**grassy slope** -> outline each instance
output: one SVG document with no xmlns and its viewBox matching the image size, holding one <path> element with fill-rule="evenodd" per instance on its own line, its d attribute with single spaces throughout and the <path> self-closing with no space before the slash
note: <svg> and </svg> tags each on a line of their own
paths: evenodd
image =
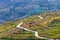
<svg viewBox="0 0 60 40">
<path fill-rule="evenodd" d="M 24 27 L 29 28 L 29 29 L 38 31 L 40 36 L 42 36 L 50 38 L 60 38 L 60 30 L 59 32 L 60 28 L 60 24 L 59 26 L 60 22 L 58 22 L 58 19 L 60 21 L 60 13 L 58 12 L 45 12 L 39 15 L 44 17 L 44 19 L 42 20 L 36 16 L 39 16 L 37 15 L 31 16 L 29 17 L 24 19 L 11 22 L 3 23 L 5 24 L 0 25 L 0 38 L 6 38 L 4 39 L 8 38 L 6 39 L 12 39 L 10 38 L 15 39 L 21 40 L 22 39 L 26 39 L 30 38 L 30 39 L 32 38 L 35 39 L 33 38 L 37 39 L 34 35 L 33 33 L 26 31 L 16 28 L 16 24 L 17 26 L 20 22 L 24 22 L 24 24 L 20 26 Z M 56 19 L 57 20 L 56 26 L 53 25 L 56 23 L 52 23 L 53 21 L 56 22 L 54 20 Z M 51 27 L 51 25 L 52 25 L 52 26 Z"/>
</svg>

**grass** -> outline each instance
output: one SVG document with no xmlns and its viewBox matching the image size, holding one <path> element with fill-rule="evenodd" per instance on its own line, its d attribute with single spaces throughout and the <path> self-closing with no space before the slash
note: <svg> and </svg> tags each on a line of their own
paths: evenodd
<svg viewBox="0 0 60 40">
<path fill-rule="evenodd" d="M 19 29 L 15 27 L 21 22 L 25 22 L 21 25 L 22 27 L 29 28 L 30 30 L 35 30 L 38 31 L 40 36 L 43 36 L 43 37 L 48 37 L 48 38 L 60 38 L 60 31 L 59 31 L 60 30 L 60 22 L 58 22 L 58 21 L 60 21 L 59 17 L 60 18 L 60 13 L 59 12 L 45 12 L 45 13 L 40 14 L 41 16 L 45 18 L 42 20 L 40 18 L 36 17 L 40 15 L 34 15 L 29 17 L 21 20 L 16 20 L 16 21 L 13 21 L 11 22 L 11 21 L 10 22 L 7 22 L 1 25 L 0 25 L 0 38 L 5 39 L 6 38 L 6 40 L 10 40 L 11 39 L 15 40 L 15 39 L 20 40 L 21 39 L 22 40 L 22 39 L 29 39 L 30 40 L 30 39 L 36 39 L 37 40 L 38 38 L 35 37 L 34 33 L 28 31 L 25 31 L 25 30 Z M 57 21 L 54 20 L 56 19 Z M 8 33 L 7 33 L 8 30 Z M 12 32 L 12 35 L 11 32 Z M 56 14 L 58 14 L 56 15 Z M 55 22 L 57 22 L 55 23 Z M 12 29 L 14 29 L 12 30 Z M 7 34 L 6 34 L 7 33 Z M 9 34 L 10 33 L 10 34 Z M 8 34 L 8 35 L 7 35 Z"/>
</svg>

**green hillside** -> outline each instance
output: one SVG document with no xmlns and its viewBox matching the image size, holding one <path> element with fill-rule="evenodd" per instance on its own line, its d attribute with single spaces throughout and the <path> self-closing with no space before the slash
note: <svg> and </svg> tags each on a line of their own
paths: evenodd
<svg viewBox="0 0 60 40">
<path fill-rule="evenodd" d="M 39 36 L 44 37 L 51 38 L 55 38 L 53 39 L 58 38 L 60 38 L 60 12 L 46 12 L 36 15 L 30 16 L 30 17 L 19 20 L 7 22 L 3 24 L 0 25 L 0 39 L 3 40 L 1 39 L 8 40 L 39 40 L 39 38 L 35 37 L 34 33 L 20 29 L 16 27 L 19 23 L 23 22 L 23 24 L 21 26 L 25 28 L 27 28 L 31 30 L 38 31 L 39 32 Z M 44 18 L 42 19 L 37 16 L 42 16 Z"/>
</svg>

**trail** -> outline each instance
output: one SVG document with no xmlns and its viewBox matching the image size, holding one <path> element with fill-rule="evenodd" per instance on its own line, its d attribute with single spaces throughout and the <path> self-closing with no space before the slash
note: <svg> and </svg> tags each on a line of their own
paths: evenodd
<svg viewBox="0 0 60 40">
<path fill-rule="evenodd" d="M 41 19 L 45 19 L 41 16 L 37 16 Z"/>
<path fill-rule="evenodd" d="M 52 39 L 44 37 L 39 36 L 38 32 L 36 31 L 35 31 L 22 27 L 20 26 L 24 23 L 21 23 L 19 24 L 15 27 L 28 31 L 33 32 L 36 37 L 42 39 L 54 40 L 55 39 Z M 39 16 L 38 15 L 39 18 L 44 19 L 43 17 Z"/>
<path fill-rule="evenodd" d="M 19 24 L 15 27 L 28 31 L 33 32 L 35 36 L 41 39 L 48 39 L 50 38 L 41 37 L 39 36 L 37 31 L 35 31 L 22 27 L 20 26 L 24 23 L 21 23 Z"/>
</svg>

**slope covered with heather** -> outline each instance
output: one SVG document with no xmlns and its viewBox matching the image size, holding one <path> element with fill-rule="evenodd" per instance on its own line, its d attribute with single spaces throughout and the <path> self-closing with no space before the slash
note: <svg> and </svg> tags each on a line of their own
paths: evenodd
<svg viewBox="0 0 60 40">
<path fill-rule="evenodd" d="M 20 20 L 13 21 L 7 22 L 3 24 L 0 25 L 0 39 L 8 40 L 12 40 L 10 39 L 15 40 L 26 40 L 24 39 L 28 40 L 35 39 L 33 40 L 38 40 L 40 38 L 35 37 L 34 33 L 20 29 L 16 27 L 19 23 L 23 22 L 23 24 L 21 26 L 28 29 L 36 31 L 38 31 L 39 35 L 39 36 L 44 37 L 56 39 L 56 38 L 59 39 L 60 37 L 60 12 L 46 12 L 36 15 L 31 16 Z M 39 18 L 38 16 L 44 17 L 42 18 L 44 19 Z"/>
</svg>

